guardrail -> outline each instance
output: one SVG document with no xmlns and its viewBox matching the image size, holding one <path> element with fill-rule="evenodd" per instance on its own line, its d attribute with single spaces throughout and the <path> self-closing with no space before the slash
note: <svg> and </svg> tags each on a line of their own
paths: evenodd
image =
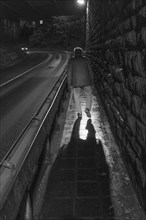
<svg viewBox="0 0 146 220">
<path fill-rule="evenodd" d="M 44 102 L 36 113 L 32 119 L 27 125 L 23 131 L 9 151 L 0 164 L 0 220 L 11 220 L 16 219 L 19 210 L 20 204 L 24 196 L 26 190 L 30 188 L 33 178 L 36 172 L 36 165 L 44 146 L 46 139 L 52 131 L 55 118 L 59 113 L 62 103 L 65 98 L 67 90 L 66 68 L 63 73 L 57 82 L 54 86 Z"/>
</svg>

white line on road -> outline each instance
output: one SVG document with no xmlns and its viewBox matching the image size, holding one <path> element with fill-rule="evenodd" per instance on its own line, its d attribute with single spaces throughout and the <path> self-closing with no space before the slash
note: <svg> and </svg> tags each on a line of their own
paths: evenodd
<svg viewBox="0 0 146 220">
<path fill-rule="evenodd" d="M 51 55 L 48 53 L 49 57 L 43 61 L 37 65 L 26 71 L 13 78 L 10 80 L 9 80 L 6 82 L 0 85 L 0 87 L 2 87 L 13 81 L 18 78 L 24 75 L 30 71 L 36 68 L 45 62 L 46 62 L 46 60 L 50 59 L 51 56 L 52 57 L 52 53 Z"/>
</svg>

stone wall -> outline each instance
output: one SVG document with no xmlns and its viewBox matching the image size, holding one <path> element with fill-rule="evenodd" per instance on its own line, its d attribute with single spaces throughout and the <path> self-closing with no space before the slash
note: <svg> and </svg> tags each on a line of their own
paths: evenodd
<svg viewBox="0 0 146 220">
<path fill-rule="evenodd" d="M 86 48 L 88 55 L 92 61 L 92 66 L 95 73 L 95 84 L 103 101 L 111 122 L 112 127 L 119 144 L 123 158 L 142 207 L 143 207 L 146 212 L 146 70 L 146 5 L 144 5 L 144 0 L 89 0 L 87 6 L 87 23 Z"/>
</svg>

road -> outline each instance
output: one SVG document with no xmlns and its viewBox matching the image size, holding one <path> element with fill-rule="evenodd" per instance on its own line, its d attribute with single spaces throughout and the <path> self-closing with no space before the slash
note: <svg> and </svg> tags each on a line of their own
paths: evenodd
<svg viewBox="0 0 146 220">
<path fill-rule="evenodd" d="M 67 64 L 70 55 L 66 52 L 48 52 L 48 58 L 46 59 L 38 65 L 24 72 L 21 72 L 16 76 L 0 85 L 1 89 L 0 104 L 1 104 L 0 111 L 0 162 L 7 152 L 16 140 L 24 128 L 31 119 L 45 99 L 58 79 L 61 74 L 65 68 Z"/>
</svg>

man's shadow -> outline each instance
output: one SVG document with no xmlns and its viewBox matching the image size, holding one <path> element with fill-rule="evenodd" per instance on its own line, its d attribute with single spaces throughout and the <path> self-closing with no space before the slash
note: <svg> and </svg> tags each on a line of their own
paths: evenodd
<svg viewBox="0 0 146 220">
<path fill-rule="evenodd" d="M 80 143 L 84 144 L 88 144 L 89 143 L 94 144 L 92 143 L 96 144 L 96 132 L 91 119 L 88 119 L 87 122 L 85 129 L 89 131 L 88 132 L 87 135 L 86 140 L 84 140 L 80 139 L 80 128 L 81 118 L 78 117 L 75 121 L 73 127 L 69 143 L 67 144 L 69 145 L 65 145 L 61 147 L 59 155 L 60 156 L 63 154 L 61 153 L 65 154 L 66 152 L 71 150 L 71 149 L 76 147 L 76 144 Z"/>
<path fill-rule="evenodd" d="M 81 145 L 82 150 L 84 149 L 85 151 L 89 149 L 93 150 L 95 165 L 96 170 L 97 174 L 97 180 L 99 184 L 101 192 L 101 201 L 103 209 L 104 214 L 105 216 L 110 218 L 115 219 L 114 214 L 114 210 L 111 198 L 110 187 L 110 172 L 109 167 L 106 161 L 106 159 L 101 140 L 97 140 L 96 137 L 96 131 L 92 123 L 92 119 L 88 119 L 87 122 L 85 129 L 88 131 L 87 135 L 86 140 L 84 140 L 80 139 L 80 135 L 79 135 L 81 119 L 77 118 L 74 124 L 71 136 L 70 141 L 65 151 L 74 152 L 73 148 L 80 148 Z M 64 220 L 66 219 L 71 216 L 64 216 Z M 80 220 L 80 218 L 75 217 L 77 218 L 70 218 L 73 219 L 71 220 L 76 219 Z"/>
<path fill-rule="evenodd" d="M 82 208 L 82 212 L 78 217 L 78 213 L 81 208 L 77 205 L 82 199 L 82 192 L 86 196 L 90 198 L 94 197 L 93 199 L 94 201 L 95 197 L 99 199 L 101 210 L 97 213 L 97 210 L 92 208 L 91 212 L 91 217 L 95 217 L 95 213 L 99 215 L 101 218 L 105 217 L 110 218 L 113 220 L 115 219 L 114 214 L 114 210 L 111 198 L 110 189 L 110 174 L 109 167 L 106 161 L 106 159 L 101 141 L 96 139 L 96 131 L 92 123 L 92 119 L 88 119 L 85 129 L 88 131 L 87 136 L 85 141 L 80 138 L 80 127 L 81 119 L 77 118 L 73 126 L 71 137 L 69 143 L 61 148 L 58 156 L 54 164 L 55 172 L 60 170 L 62 162 L 66 161 L 65 168 L 63 165 L 63 169 L 69 169 L 71 161 L 75 160 L 75 166 L 68 170 L 70 173 L 74 172 L 75 177 L 71 180 L 77 181 L 75 182 L 76 188 L 75 192 L 78 192 L 78 196 L 76 193 L 71 195 L 71 196 L 75 202 L 75 209 L 73 213 L 69 213 L 65 216 L 63 209 L 61 214 L 62 219 L 79 220 L 89 216 L 85 214 L 87 209 L 88 209 L 86 205 Z M 82 190 L 81 184 L 83 180 L 83 187 L 85 187 L 85 183 L 89 185 L 87 190 L 83 191 Z M 52 182 L 52 186 L 47 187 L 52 191 L 55 190 L 55 186 Z M 52 174 L 54 173 L 52 168 Z M 94 186 L 96 189 L 94 192 Z M 89 215 L 90 210 L 88 210 Z M 88 164 L 86 164 L 86 160 Z M 87 192 L 89 189 L 89 193 Z"/>
<path fill-rule="evenodd" d="M 76 141 L 79 140 L 79 132 L 81 120 L 82 119 L 78 117 L 75 122 L 73 126 L 72 134 L 71 135 L 70 142 Z"/>
<path fill-rule="evenodd" d="M 87 136 L 86 141 L 94 140 L 95 142 L 96 138 L 95 136 L 96 132 L 92 123 L 92 120 L 90 119 L 88 119 L 87 122 L 85 129 L 89 131 L 88 132 Z M 71 141 L 77 140 L 76 141 L 80 139 L 79 135 L 80 125 L 81 119 L 79 118 L 77 118 L 74 124 L 71 136 Z"/>
</svg>

